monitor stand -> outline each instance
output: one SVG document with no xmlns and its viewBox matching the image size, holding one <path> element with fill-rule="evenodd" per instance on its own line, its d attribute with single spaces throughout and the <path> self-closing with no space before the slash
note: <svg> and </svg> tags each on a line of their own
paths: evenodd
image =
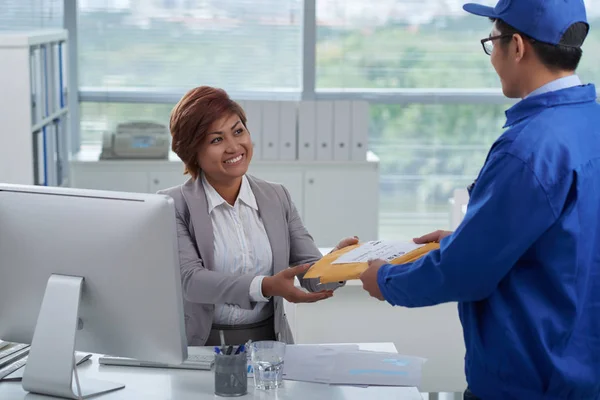
<svg viewBox="0 0 600 400">
<path fill-rule="evenodd" d="M 23 389 L 28 392 L 71 399 L 83 399 L 124 388 L 123 384 L 85 379 L 79 380 L 80 394 L 72 377 L 76 367 L 74 360 L 75 340 L 79 320 L 78 316 L 83 278 L 71 276 L 52 274 L 48 281 L 39 314 L 22 381 Z"/>
</svg>

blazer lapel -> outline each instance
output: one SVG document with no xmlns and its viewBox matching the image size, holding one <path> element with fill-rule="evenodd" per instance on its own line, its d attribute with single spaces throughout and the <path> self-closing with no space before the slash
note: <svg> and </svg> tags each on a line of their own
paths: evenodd
<svg viewBox="0 0 600 400">
<path fill-rule="evenodd" d="M 208 205 L 202 181 L 199 177 L 198 179 L 189 179 L 182 187 L 182 193 L 190 213 L 191 224 L 197 247 L 206 269 L 210 270 L 214 270 L 214 235 L 211 218 L 208 212 Z"/>
<path fill-rule="evenodd" d="M 272 252 L 274 273 L 277 273 L 289 266 L 289 246 L 287 243 L 287 238 L 289 234 L 286 230 L 285 217 L 283 212 L 281 203 L 277 199 L 277 193 L 266 193 L 266 188 L 261 187 L 252 176 L 246 174 L 258 206 L 259 213 L 267 234 Z"/>
</svg>

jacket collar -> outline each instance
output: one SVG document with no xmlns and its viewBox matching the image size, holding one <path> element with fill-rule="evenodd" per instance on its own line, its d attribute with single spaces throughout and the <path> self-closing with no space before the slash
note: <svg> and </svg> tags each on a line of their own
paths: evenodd
<svg viewBox="0 0 600 400">
<path fill-rule="evenodd" d="M 201 173 L 202 184 L 205 190 L 207 201 L 208 211 L 209 215 L 215 208 L 228 203 L 222 197 L 211 185 L 206 178 L 205 174 Z M 236 202 L 242 202 L 253 209 L 258 211 L 258 206 L 254 195 L 247 178 L 245 174 L 242 178 L 242 182 Z"/>
<path fill-rule="evenodd" d="M 504 128 L 513 126 L 518 123 L 528 118 L 538 114 L 548 108 L 565 105 L 589 102 L 595 102 L 597 98 L 594 84 L 586 84 L 588 85 L 577 86 L 555 91 L 549 92 L 526 98 L 514 105 L 506 111 L 506 116 L 507 120 L 504 126 Z"/>
</svg>

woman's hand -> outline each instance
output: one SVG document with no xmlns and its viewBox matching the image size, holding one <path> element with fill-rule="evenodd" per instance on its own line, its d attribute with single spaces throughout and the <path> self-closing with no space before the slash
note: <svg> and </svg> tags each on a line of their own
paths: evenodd
<svg viewBox="0 0 600 400">
<path fill-rule="evenodd" d="M 305 274 L 311 266 L 308 264 L 298 266 L 288 268 L 273 276 L 265 277 L 262 282 L 262 288 L 263 296 L 267 297 L 278 296 L 282 297 L 292 303 L 310 303 L 315 302 L 329 298 L 333 296 L 333 290 L 327 290 L 311 293 L 306 292 L 294 286 L 295 276 Z"/>
<path fill-rule="evenodd" d="M 356 244 L 359 242 L 359 238 L 356 236 L 352 236 L 354 237 L 348 237 L 343 239 L 337 244 L 335 248 L 332 249 L 330 253 L 339 250 L 348 246 L 351 246 Z"/>
</svg>

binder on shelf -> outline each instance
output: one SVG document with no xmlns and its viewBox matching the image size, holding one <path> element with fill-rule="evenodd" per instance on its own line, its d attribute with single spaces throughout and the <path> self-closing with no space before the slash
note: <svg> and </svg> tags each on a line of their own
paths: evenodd
<svg viewBox="0 0 600 400">
<path fill-rule="evenodd" d="M 351 111 L 351 101 L 334 101 L 334 113 L 333 148 L 333 157 L 335 161 L 348 161 L 352 158 L 350 156 L 351 148 L 351 120 L 352 116 Z"/>
<path fill-rule="evenodd" d="M 251 136 L 253 144 L 253 159 L 258 160 L 262 160 L 262 110 L 259 102 L 253 101 L 246 101 L 244 110 L 247 118 L 247 128 Z"/>
<path fill-rule="evenodd" d="M 275 101 L 266 101 L 261 102 L 262 114 L 262 134 L 263 132 L 262 141 L 262 160 L 279 160 L 279 129 L 280 119 L 279 112 L 280 110 L 279 103 Z"/>
<path fill-rule="evenodd" d="M 42 117 L 45 118 L 49 115 L 50 111 L 49 106 L 49 87 L 51 86 L 49 82 L 50 77 L 48 64 L 49 62 L 48 49 L 46 44 L 41 44 L 41 53 L 42 57 L 41 62 L 42 75 L 41 73 L 42 81 L 42 104 L 43 106 Z"/>
<path fill-rule="evenodd" d="M 280 102 L 279 117 L 279 159 L 289 161 L 297 159 L 297 115 L 298 103 L 294 101 L 285 101 Z"/>
<path fill-rule="evenodd" d="M 63 68 L 62 59 L 62 42 L 56 42 L 51 44 L 52 50 L 52 87 L 52 101 L 51 114 L 61 110 L 64 106 L 63 95 L 63 83 L 62 66 Z"/>
<path fill-rule="evenodd" d="M 369 114 L 369 104 L 365 101 L 352 101 L 352 132 L 351 141 L 352 145 L 351 156 L 351 160 L 356 161 L 366 161 L 367 148 L 368 142 Z"/>
<path fill-rule="evenodd" d="M 302 161 L 312 161 L 316 159 L 316 151 L 315 147 L 316 143 L 316 105 L 314 101 L 301 101 L 299 106 L 298 119 L 298 159 Z"/>
<path fill-rule="evenodd" d="M 56 151 L 57 143 L 57 133 L 54 124 L 51 122 L 43 127 L 44 135 L 45 155 L 44 159 L 45 163 L 45 182 L 46 186 L 57 186 L 58 182 L 57 175 L 57 156 Z"/>
<path fill-rule="evenodd" d="M 49 43 L 45 46 L 46 52 L 46 58 L 47 100 L 47 115 L 49 116 L 55 114 L 58 110 L 58 100 L 57 89 L 58 81 L 57 83 L 58 74 L 56 62 L 55 45 L 54 43 Z"/>
<path fill-rule="evenodd" d="M 54 120 L 54 128 L 56 132 L 56 168 L 57 186 L 63 186 L 68 180 L 68 155 L 69 153 L 67 136 L 66 134 L 67 120 L 65 117 L 61 117 Z"/>
<path fill-rule="evenodd" d="M 31 81 L 30 82 L 32 94 L 32 119 L 33 125 L 40 123 L 44 117 L 43 82 L 42 55 L 42 49 L 38 46 L 36 46 L 31 49 L 30 54 L 31 69 L 30 77 Z"/>
<path fill-rule="evenodd" d="M 316 159 L 320 161 L 329 161 L 333 160 L 333 151 L 332 147 L 333 139 L 334 121 L 333 110 L 333 102 L 329 101 L 318 101 L 316 104 Z"/>
<path fill-rule="evenodd" d="M 45 176 L 45 167 L 44 148 L 45 150 L 43 135 L 43 131 L 34 131 L 33 134 L 33 156 L 34 184 L 37 185 L 46 185 Z"/>
<path fill-rule="evenodd" d="M 68 103 L 67 94 L 67 64 L 67 53 L 68 49 L 65 42 L 63 41 L 59 43 L 58 52 L 59 50 L 59 68 L 60 76 L 59 74 L 60 88 L 60 102 L 61 108 L 67 107 Z"/>
</svg>

